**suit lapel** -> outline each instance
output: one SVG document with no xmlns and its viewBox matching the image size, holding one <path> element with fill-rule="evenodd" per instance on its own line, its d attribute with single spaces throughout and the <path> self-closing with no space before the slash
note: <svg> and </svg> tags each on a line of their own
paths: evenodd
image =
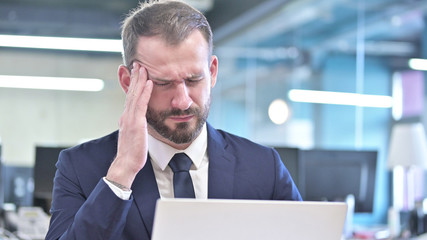
<svg viewBox="0 0 427 240">
<path fill-rule="evenodd" d="M 150 237 L 151 235 L 152 229 L 156 202 L 160 197 L 157 184 L 154 173 L 149 156 L 147 162 L 143 169 L 138 173 L 133 184 L 132 189 L 133 193 L 134 201 L 136 205 L 139 210 L 141 217 L 148 232 Z"/>
<path fill-rule="evenodd" d="M 207 123 L 208 131 L 208 149 L 209 161 L 208 184 L 208 198 L 213 198 L 232 199 L 234 190 L 234 182 L 235 156 L 228 151 L 226 151 L 227 145 L 224 140 L 221 134 Z"/>
</svg>

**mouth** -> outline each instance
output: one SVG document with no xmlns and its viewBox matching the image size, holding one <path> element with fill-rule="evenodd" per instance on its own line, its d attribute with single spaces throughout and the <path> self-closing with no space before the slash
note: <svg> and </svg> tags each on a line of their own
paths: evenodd
<svg viewBox="0 0 427 240">
<path fill-rule="evenodd" d="M 193 119 L 194 115 L 182 115 L 178 116 L 172 116 L 168 117 L 173 121 L 176 122 L 187 122 Z"/>
</svg>

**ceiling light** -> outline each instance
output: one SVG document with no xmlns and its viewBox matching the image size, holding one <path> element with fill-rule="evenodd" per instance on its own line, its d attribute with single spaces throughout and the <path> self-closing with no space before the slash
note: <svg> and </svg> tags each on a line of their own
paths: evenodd
<svg viewBox="0 0 427 240">
<path fill-rule="evenodd" d="M 268 109 L 268 113 L 270 120 L 274 123 L 278 125 L 285 123 L 289 117 L 290 113 L 289 108 L 285 101 L 281 99 L 275 99 L 270 105 Z"/>
<path fill-rule="evenodd" d="M 294 89 L 289 91 L 288 95 L 290 100 L 297 102 L 316 103 L 327 104 L 348 105 L 364 107 L 392 108 L 393 104 L 393 98 L 389 96 L 374 95 L 360 94 L 355 93 L 333 92 L 326 91 L 304 90 Z"/>
<path fill-rule="evenodd" d="M 0 35 L 0 47 L 30 48 L 43 49 L 65 50 L 84 51 L 109 52 L 113 52 L 122 53 L 122 44 L 121 40 L 111 39 L 76 38 L 55 37 L 35 36 L 8 35 Z"/>
<path fill-rule="evenodd" d="M 414 70 L 416 70 L 427 71 L 427 59 L 411 58 L 408 62 L 409 67 Z"/>
<path fill-rule="evenodd" d="M 9 88 L 16 88 L 35 89 L 58 90 L 83 91 L 100 91 L 104 88 L 104 83 L 102 79 L 84 78 L 72 78 L 50 77 L 28 76 L 16 76 L 0 75 L 0 87 Z"/>
</svg>

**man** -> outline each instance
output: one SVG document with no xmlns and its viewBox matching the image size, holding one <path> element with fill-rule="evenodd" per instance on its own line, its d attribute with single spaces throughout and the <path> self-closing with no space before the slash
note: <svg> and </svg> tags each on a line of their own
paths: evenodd
<svg viewBox="0 0 427 240">
<path fill-rule="evenodd" d="M 119 121 L 119 131 L 104 137 L 61 152 L 57 165 L 57 171 L 54 182 L 51 225 L 46 239 L 139 239 L 150 239 L 156 200 L 161 197 L 172 198 L 178 195 L 174 186 L 174 173 L 168 165 L 175 153 L 183 152 L 190 158 L 191 190 L 193 197 L 202 198 L 301 200 L 300 194 L 276 151 L 214 128 L 206 122 L 210 106 L 211 90 L 217 81 L 218 59 L 212 53 L 212 33 L 205 17 L 198 11 L 182 2 L 169 1 L 144 4 L 128 16 L 123 25 L 122 36 L 124 48 L 124 65 L 120 66 L 118 72 L 120 84 L 126 94 L 125 109 Z"/>
</svg>

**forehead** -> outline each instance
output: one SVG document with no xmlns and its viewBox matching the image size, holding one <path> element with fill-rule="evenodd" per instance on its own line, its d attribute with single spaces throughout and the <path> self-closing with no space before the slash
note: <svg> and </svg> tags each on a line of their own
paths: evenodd
<svg viewBox="0 0 427 240">
<path fill-rule="evenodd" d="M 163 49 L 170 51 L 178 51 L 182 50 L 184 51 L 199 50 L 205 52 L 206 55 L 209 55 L 209 48 L 208 43 L 202 34 L 199 30 L 195 30 L 181 41 L 177 42 L 170 42 L 166 40 L 166 38 L 160 35 L 150 36 L 139 36 L 137 44 L 137 54 L 142 55 L 149 54 L 162 55 L 166 55 L 168 52 L 157 51 Z"/>
<path fill-rule="evenodd" d="M 208 44 L 202 35 L 199 31 L 195 31 L 178 44 L 171 45 L 159 36 L 145 37 L 140 37 L 138 42 L 137 53 L 135 59 L 145 67 L 146 67 L 149 74 L 158 77 L 166 77 L 164 75 L 175 74 L 180 73 L 181 76 L 184 72 L 186 76 L 193 74 L 199 74 L 207 69 L 209 64 L 209 55 Z"/>
</svg>

